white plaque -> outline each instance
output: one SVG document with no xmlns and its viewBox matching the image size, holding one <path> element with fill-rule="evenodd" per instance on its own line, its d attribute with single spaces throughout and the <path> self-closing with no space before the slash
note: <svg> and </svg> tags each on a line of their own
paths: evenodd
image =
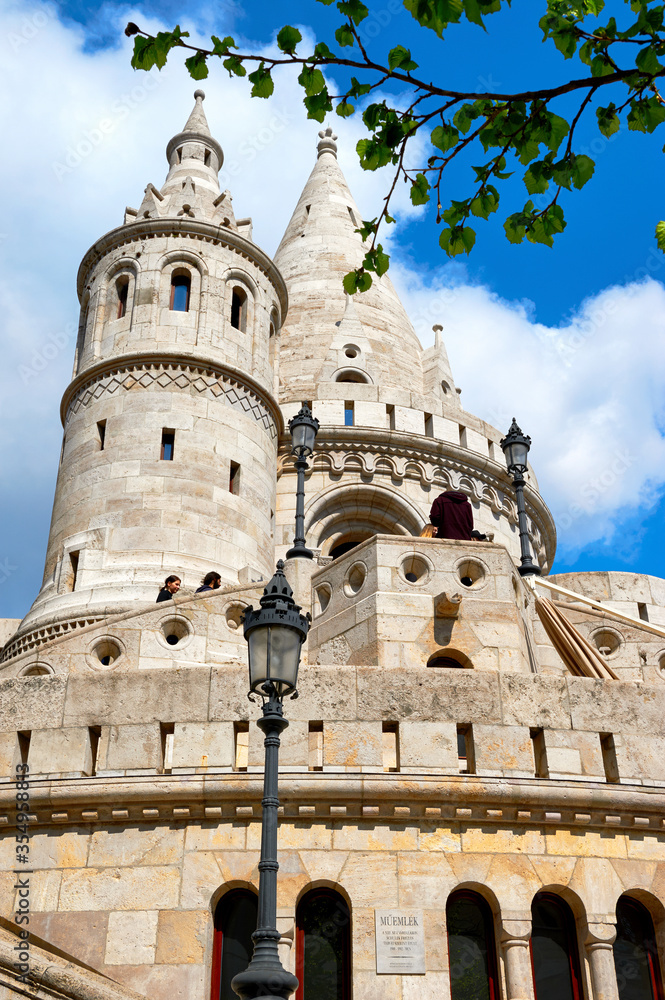
<svg viewBox="0 0 665 1000">
<path fill-rule="evenodd" d="M 387 910 L 375 910 L 376 962 L 376 974 L 397 974 L 416 975 L 425 974 L 425 946 L 422 910 L 389 909 Z"/>
</svg>

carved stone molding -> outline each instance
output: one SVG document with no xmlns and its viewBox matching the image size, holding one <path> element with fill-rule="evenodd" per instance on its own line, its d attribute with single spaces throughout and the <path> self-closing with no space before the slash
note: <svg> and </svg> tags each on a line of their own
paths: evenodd
<svg viewBox="0 0 665 1000">
<path fill-rule="evenodd" d="M 264 396 L 250 383 L 216 366 L 199 364 L 185 359 L 167 359 L 162 360 L 134 359 L 121 360 L 110 366 L 106 365 L 100 370 L 86 374 L 78 385 L 73 384 L 63 402 L 65 426 L 71 416 L 103 395 L 132 390 L 137 388 L 194 391 L 218 400 L 233 408 L 241 411 L 262 425 L 273 441 L 278 437 L 278 427 L 275 414 Z"/>
</svg>

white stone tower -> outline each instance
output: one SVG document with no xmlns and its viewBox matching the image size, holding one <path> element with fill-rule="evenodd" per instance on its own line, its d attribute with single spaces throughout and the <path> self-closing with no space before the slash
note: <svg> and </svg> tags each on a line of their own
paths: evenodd
<svg viewBox="0 0 665 1000">
<path fill-rule="evenodd" d="M 105 235 L 86 253 L 77 276 L 82 315 L 73 376 L 62 402 L 64 437 L 42 589 L 21 629 L 33 629 L 45 620 L 94 619 L 155 595 L 156 584 L 174 571 L 192 588 L 210 568 L 219 571 L 225 584 L 256 579 L 272 571 L 272 520 L 274 508 L 276 445 L 282 420 L 273 396 L 275 335 L 286 309 L 286 287 L 274 264 L 251 240 L 251 219 L 236 221 L 229 192 L 220 192 L 218 178 L 224 152 L 210 133 L 202 105 L 204 93 L 197 90 L 195 106 L 185 127 L 167 143 L 168 175 L 161 190 L 149 183 L 139 210 L 127 209 L 124 224 Z"/>
</svg>

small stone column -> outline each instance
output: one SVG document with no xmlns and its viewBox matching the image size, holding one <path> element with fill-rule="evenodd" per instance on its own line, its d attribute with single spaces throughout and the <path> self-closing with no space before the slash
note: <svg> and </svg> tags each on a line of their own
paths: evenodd
<svg viewBox="0 0 665 1000">
<path fill-rule="evenodd" d="M 284 969 L 295 974 L 295 950 L 293 947 L 295 935 L 295 921 L 293 911 L 284 909 L 278 909 L 276 925 L 280 933 L 280 939 L 278 943 L 278 951 L 280 960 Z"/>
<path fill-rule="evenodd" d="M 612 923 L 601 923 L 593 922 L 588 924 L 585 942 L 590 969 L 593 1000 L 618 1000 L 619 996 L 613 953 L 613 943 L 616 937 L 616 925 Z"/>
<path fill-rule="evenodd" d="M 534 1000 L 534 993 L 530 951 L 531 921 L 529 914 L 529 919 L 504 919 L 502 925 L 501 942 L 503 949 L 505 965 L 506 993 L 506 1000 Z"/>
</svg>

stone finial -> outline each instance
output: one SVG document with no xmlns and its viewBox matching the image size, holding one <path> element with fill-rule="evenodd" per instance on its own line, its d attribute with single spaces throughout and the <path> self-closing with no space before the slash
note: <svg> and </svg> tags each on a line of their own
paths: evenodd
<svg viewBox="0 0 665 1000">
<path fill-rule="evenodd" d="M 331 152 L 336 158 L 337 150 L 337 135 L 335 135 L 331 127 L 326 128 L 318 133 L 320 140 L 317 146 L 318 155 L 319 157 L 326 152 Z"/>
</svg>

